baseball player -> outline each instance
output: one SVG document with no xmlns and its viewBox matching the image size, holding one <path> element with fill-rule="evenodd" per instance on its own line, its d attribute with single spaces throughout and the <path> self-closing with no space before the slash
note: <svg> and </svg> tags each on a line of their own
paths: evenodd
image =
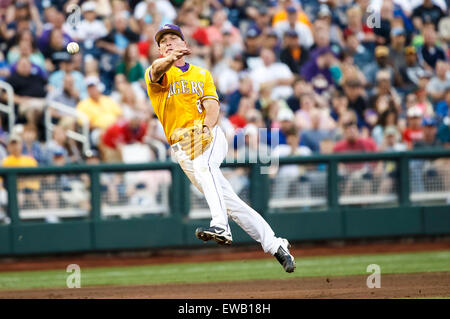
<svg viewBox="0 0 450 319">
<path fill-rule="evenodd" d="M 172 153 L 179 164 L 192 183 L 203 193 L 210 209 L 212 217 L 209 228 L 197 228 L 195 234 L 198 239 L 205 241 L 213 240 L 220 244 L 229 245 L 233 242 L 228 220 L 228 215 L 255 240 L 262 244 L 263 251 L 272 253 L 287 272 L 293 272 L 295 268 L 295 261 L 289 250 L 290 245 L 286 239 L 276 237 L 272 229 L 263 218 L 236 195 L 227 179 L 222 174 L 220 166 L 228 151 L 228 145 L 223 131 L 217 124 L 219 116 L 219 102 L 212 76 L 209 71 L 200 67 L 187 63 L 184 58 L 192 52 L 187 46 L 180 28 L 176 25 L 166 24 L 156 33 L 155 38 L 161 58 L 155 60 L 145 73 L 145 78 L 148 94 L 154 109 L 155 113 L 162 124 L 167 139 L 171 147 Z"/>
</svg>

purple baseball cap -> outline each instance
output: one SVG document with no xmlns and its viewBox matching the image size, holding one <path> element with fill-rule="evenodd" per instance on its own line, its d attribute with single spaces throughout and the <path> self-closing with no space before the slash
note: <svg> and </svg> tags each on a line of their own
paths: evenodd
<svg viewBox="0 0 450 319">
<path fill-rule="evenodd" d="M 181 30 L 179 26 L 171 24 L 166 24 L 161 28 L 159 29 L 155 36 L 155 39 L 159 47 L 159 43 L 163 35 L 169 33 L 173 33 L 180 37 L 183 41 L 185 40 Z"/>
</svg>

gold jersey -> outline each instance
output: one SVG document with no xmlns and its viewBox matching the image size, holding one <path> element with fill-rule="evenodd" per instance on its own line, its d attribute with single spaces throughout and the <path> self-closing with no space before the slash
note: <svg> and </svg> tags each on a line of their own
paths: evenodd
<svg viewBox="0 0 450 319">
<path fill-rule="evenodd" d="M 178 67 L 173 66 L 166 72 L 158 83 L 152 82 L 151 75 L 151 67 L 147 68 L 145 75 L 148 95 L 151 101 L 155 113 L 162 124 L 167 140 L 171 145 L 177 142 L 176 140 L 172 141 L 170 138 L 175 129 L 183 128 L 192 126 L 199 121 L 203 122 L 206 115 L 202 102 L 207 99 L 214 99 L 219 101 L 214 83 L 210 72 L 203 68 L 190 64 L 188 69 L 184 72 Z"/>
</svg>

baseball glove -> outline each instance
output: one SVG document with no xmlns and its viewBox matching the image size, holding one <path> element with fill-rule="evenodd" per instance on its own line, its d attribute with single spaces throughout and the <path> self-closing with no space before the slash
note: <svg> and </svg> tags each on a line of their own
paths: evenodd
<svg viewBox="0 0 450 319">
<path fill-rule="evenodd" d="M 213 139 L 211 129 L 206 125 L 199 123 L 192 126 L 175 130 L 171 137 L 173 141 L 179 141 L 181 148 L 190 158 L 192 160 L 201 155 L 204 151 L 208 149 Z"/>
</svg>

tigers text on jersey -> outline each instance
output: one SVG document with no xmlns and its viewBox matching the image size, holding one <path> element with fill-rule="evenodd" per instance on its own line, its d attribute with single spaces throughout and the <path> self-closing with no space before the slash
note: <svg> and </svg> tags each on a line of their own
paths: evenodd
<svg viewBox="0 0 450 319">
<path fill-rule="evenodd" d="M 145 71 L 145 79 L 147 86 L 147 91 L 155 113 L 162 124 L 167 140 L 172 145 L 178 141 L 171 141 L 170 137 L 175 129 L 193 126 L 195 122 L 199 121 L 203 122 L 206 115 L 202 102 L 207 99 L 214 99 L 219 101 L 214 83 L 211 75 L 209 71 L 197 66 L 190 64 L 188 70 L 184 72 L 178 67 L 173 66 L 163 75 L 162 80 L 157 83 L 151 81 L 151 66 Z"/>
</svg>

